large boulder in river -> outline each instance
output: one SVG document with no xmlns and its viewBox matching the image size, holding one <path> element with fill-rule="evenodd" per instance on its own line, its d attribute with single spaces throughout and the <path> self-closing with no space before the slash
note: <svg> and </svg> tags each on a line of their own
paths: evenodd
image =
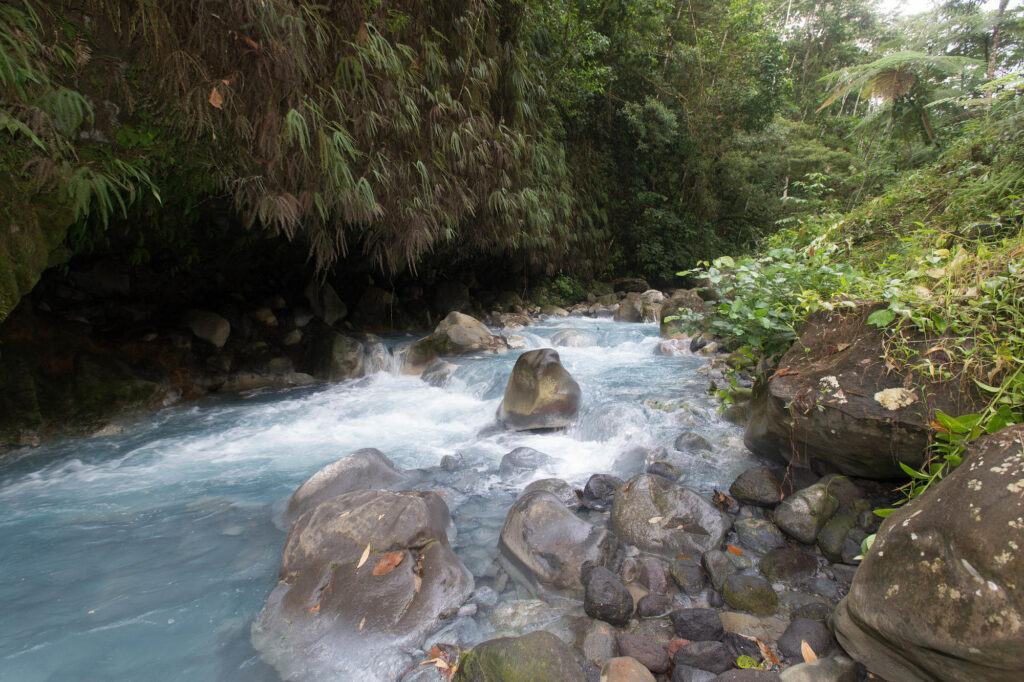
<svg viewBox="0 0 1024 682">
<path fill-rule="evenodd" d="M 588 560 L 604 566 L 616 562 L 619 546 L 617 538 L 602 527 L 592 525 L 574 514 L 557 495 L 543 490 L 535 490 L 520 496 L 508 513 L 499 538 L 499 551 L 503 563 L 514 577 L 533 591 L 552 589 L 581 596 L 583 587 L 580 581 L 581 566 Z"/>
<path fill-rule="evenodd" d="M 932 431 L 929 425 L 935 408 L 951 415 L 974 411 L 970 395 L 959 393 L 958 382 L 931 383 L 911 390 L 904 387 L 905 379 L 885 362 L 883 333 L 865 321 L 876 306 L 863 306 L 852 312 L 814 314 L 807 320 L 797 341 L 779 362 L 779 367 L 765 389 L 756 390 L 744 442 L 756 454 L 776 457 L 807 467 L 811 460 L 821 460 L 844 474 L 867 478 L 890 478 L 901 476 L 900 461 L 916 469 L 924 463 Z"/>
<path fill-rule="evenodd" d="M 316 377 L 330 381 L 341 381 L 361 377 L 364 372 L 364 348 L 361 342 L 353 337 L 326 329 L 311 345 L 312 356 L 311 363 Z"/>
<path fill-rule="evenodd" d="M 610 527 L 624 542 L 644 550 L 669 556 L 683 554 L 698 557 L 704 552 L 719 549 L 731 525 L 730 518 L 724 514 L 708 499 L 694 490 L 676 484 L 663 477 L 649 474 L 641 474 L 631 479 L 615 495 L 611 513 Z"/>
<path fill-rule="evenodd" d="M 508 428 L 518 430 L 561 428 L 569 425 L 579 410 L 581 392 L 578 384 L 560 363 L 559 354 L 554 350 L 549 348 L 525 352 L 517 360 L 508 381 L 503 400 L 498 409 L 497 419 Z"/>
<path fill-rule="evenodd" d="M 481 352 L 491 353 L 504 352 L 507 348 L 506 342 L 500 337 L 493 335 L 483 323 L 468 315 L 453 311 L 442 320 L 432 334 L 417 341 L 410 347 L 403 366 L 403 373 L 418 375 L 441 356 L 455 356 Z"/>
<path fill-rule="evenodd" d="M 473 591 L 473 578 L 451 550 L 446 532 L 451 520 L 445 502 L 434 492 L 359 490 L 331 498 L 299 517 L 293 524 L 286 540 L 278 583 L 254 625 L 252 635 L 254 645 L 285 679 L 325 678 L 329 673 L 336 679 L 397 678 L 403 661 L 397 653 L 401 648 L 420 645 L 425 635 L 437 629 L 442 619 L 454 614 Z"/>
<path fill-rule="evenodd" d="M 1021 454 L 1024 425 L 1014 426 L 977 440 L 960 466 L 924 495 L 887 517 L 856 573 L 848 596 L 840 603 L 835 620 L 836 634 L 844 649 L 876 674 L 891 680 L 921 681 L 994 682 L 1020 678 L 1024 665 L 1024 509 L 1024 459 Z"/>
<path fill-rule="evenodd" d="M 503 637 L 482 642 L 461 657 L 454 678 L 454 682 L 582 682 L 586 679 L 569 646 L 553 634 L 542 630 L 536 630 L 520 637 Z"/>
<path fill-rule="evenodd" d="M 374 448 L 365 448 L 354 452 L 322 468 L 301 485 L 291 497 L 285 519 L 290 522 L 326 500 L 351 491 L 374 488 L 384 489 L 395 487 L 407 478 L 406 474 L 396 467 L 381 451 Z"/>
<path fill-rule="evenodd" d="M 551 338 L 552 345 L 560 347 L 586 347 L 596 345 L 596 338 L 592 335 L 577 329 L 565 329 L 555 333 Z"/>
</svg>

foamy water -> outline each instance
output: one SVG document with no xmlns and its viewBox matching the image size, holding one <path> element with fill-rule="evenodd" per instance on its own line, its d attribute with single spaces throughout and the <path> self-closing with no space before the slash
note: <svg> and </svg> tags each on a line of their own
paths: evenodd
<svg viewBox="0 0 1024 682">
<path fill-rule="evenodd" d="M 492 573 L 499 525 L 516 493 L 532 479 L 555 476 L 581 487 L 592 473 L 636 474 L 643 461 L 627 454 L 632 449 L 668 448 L 684 432 L 700 433 L 711 445 L 709 452 L 675 456 L 686 464 L 682 482 L 705 492 L 725 487 L 753 460 L 742 444 L 741 431 L 718 417 L 698 370 L 703 358 L 656 356 L 657 326 L 575 318 L 546 322 L 518 332 L 531 347 L 546 347 L 552 334 L 569 327 L 594 335 L 597 346 L 558 349 L 563 363 L 582 387 L 583 405 L 576 425 L 561 432 L 540 434 L 497 432 L 489 429 L 517 353 L 454 359 L 459 368 L 446 388 L 429 387 L 417 378 L 382 372 L 361 380 L 247 397 L 220 398 L 160 411 L 117 436 L 74 439 L 46 446 L 0 464 L 0 634 L 0 680 L 279 680 L 279 673 L 262 661 L 249 640 L 250 626 L 275 583 L 284 539 L 282 509 L 293 490 L 320 467 L 358 448 L 377 447 L 403 468 L 434 468 L 446 454 L 463 458 L 461 474 L 430 474 L 456 491 L 448 498 L 459 534 L 453 546 L 473 573 Z M 521 445 L 536 448 L 554 459 L 545 469 L 510 483 L 496 476 L 501 455 Z M 494 633 L 493 623 L 483 616 L 466 625 L 471 637 Z M 346 655 L 342 650 L 322 654 L 327 664 Z"/>
</svg>

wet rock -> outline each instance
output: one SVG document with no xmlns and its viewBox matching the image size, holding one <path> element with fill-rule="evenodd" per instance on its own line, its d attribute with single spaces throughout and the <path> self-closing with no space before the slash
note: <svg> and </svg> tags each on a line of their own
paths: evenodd
<svg viewBox="0 0 1024 682">
<path fill-rule="evenodd" d="M 695 641 L 680 648 L 675 654 L 673 660 L 676 665 L 685 665 L 718 674 L 722 673 L 734 667 L 734 662 L 728 649 L 725 645 L 717 641 Z"/>
<path fill-rule="evenodd" d="M 568 426 L 575 417 L 579 409 L 581 395 L 579 385 L 561 365 L 558 353 L 551 348 L 525 352 L 518 358 L 508 382 L 503 400 L 498 410 L 498 420 L 508 428 L 519 430 L 558 428 Z"/>
<path fill-rule="evenodd" d="M 505 479 L 519 474 L 531 472 L 549 465 L 552 460 L 549 455 L 528 447 L 519 447 L 503 456 L 499 465 L 499 474 Z"/>
<path fill-rule="evenodd" d="M 707 608 L 688 608 L 674 610 L 669 614 L 675 633 L 681 638 L 692 641 L 717 641 L 722 639 L 724 631 L 719 613 L 715 609 Z"/>
<path fill-rule="evenodd" d="M 673 556 L 680 554 L 697 555 L 720 546 L 730 526 L 730 520 L 709 500 L 692 489 L 677 485 L 661 477 L 648 474 L 641 474 L 633 478 L 616 494 L 612 508 L 610 523 L 612 528 L 624 542 L 647 551 Z"/>
<path fill-rule="evenodd" d="M 814 557 L 796 548 L 781 548 L 767 552 L 760 560 L 759 566 L 762 573 L 771 581 L 793 584 L 798 584 L 809 580 L 817 570 L 818 564 Z"/>
<path fill-rule="evenodd" d="M 716 590 L 721 591 L 728 577 L 734 574 L 737 570 L 736 566 L 725 552 L 716 549 L 704 553 L 701 559 L 701 563 L 712 585 Z"/>
<path fill-rule="evenodd" d="M 623 656 L 632 657 L 642 664 L 646 669 L 653 673 L 663 673 L 667 671 L 671 662 L 665 647 L 660 645 L 644 636 L 628 633 L 619 633 L 617 640 L 619 650 Z"/>
<path fill-rule="evenodd" d="M 195 310 L 188 310 L 183 316 L 183 321 L 197 338 L 209 342 L 219 349 L 224 346 L 230 334 L 231 326 L 228 320 L 217 314 L 209 311 Z"/>
<path fill-rule="evenodd" d="M 342 381 L 359 377 L 363 375 L 364 365 L 364 349 L 359 340 L 332 330 L 328 330 L 317 338 L 312 347 L 313 354 L 311 361 L 316 376 L 329 381 Z"/>
<path fill-rule="evenodd" d="M 776 682 L 780 679 L 779 674 L 773 671 L 769 671 L 752 669 L 735 669 L 724 673 L 715 678 L 716 682 Z"/>
<path fill-rule="evenodd" d="M 827 484 L 819 482 L 788 497 L 774 511 L 774 522 L 784 533 L 805 544 L 813 544 L 824 525 L 838 509 L 839 502 L 836 496 L 829 491 Z"/>
<path fill-rule="evenodd" d="M 735 611 L 720 612 L 723 626 L 727 632 L 733 632 L 743 635 L 757 638 L 764 642 L 774 642 L 782 635 L 789 623 L 788 619 L 784 619 L 777 616 L 759 616 L 747 613 Z"/>
<path fill-rule="evenodd" d="M 542 307 L 541 313 L 546 316 L 561 317 L 568 317 L 570 313 L 566 309 L 553 305 L 546 305 Z"/>
<path fill-rule="evenodd" d="M 668 586 L 667 578 L 667 574 L 664 563 L 657 558 L 649 557 L 641 561 L 639 572 L 639 581 L 643 585 L 651 592 L 655 594 L 665 594 Z"/>
<path fill-rule="evenodd" d="M 551 338 L 551 344 L 556 347 L 587 347 L 596 345 L 596 340 L 592 335 L 576 329 L 566 329 L 555 333 Z"/>
<path fill-rule="evenodd" d="M 587 508 L 598 511 L 608 510 L 612 505 L 616 491 L 623 485 L 622 479 L 611 475 L 603 474 L 594 474 L 588 480 L 583 490 L 582 505 Z"/>
<path fill-rule="evenodd" d="M 766 467 L 753 467 L 742 472 L 730 486 L 729 492 L 738 502 L 762 506 L 773 506 L 782 501 L 782 489 L 776 471 Z"/>
<path fill-rule="evenodd" d="M 323 502 L 336 496 L 356 490 L 393 488 L 402 484 L 408 477 L 387 458 L 381 451 L 374 448 L 366 448 L 354 452 L 320 469 L 297 489 L 290 499 L 286 515 L 286 521 L 290 522 Z"/>
<path fill-rule="evenodd" d="M 624 625 L 628 623 L 633 612 L 634 605 L 632 596 L 616 575 L 603 566 L 597 566 L 590 570 L 585 579 L 586 583 L 584 602 L 584 611 L 593 618 L 603 620 L 614 625 Z"/>
<path fill-rule="evenodd" d="M 823 554 L 830 562 L 838 563 L 843 561 L 843 549 L 847 535 L 856 523 L 856 519 L 852 512 L 840 511 L 827 521 L 817 536 L 817 543 Z"/>
<path fill-rule="evenodd" d="M 734 660 L 741 656 L 748 656 L 759 662 L 762 658 L 759 647 L 754 641 L 735 632 L 724 632 L 720 639 L 728 648 Z"/>
<path fill-rule="evenodd" d="M 671 680 L 671 682 L 708 682 L 718 679 L 715 673 L 690 666 L 685 664 L 675 663 Z"/>
<path fill-rule="evenodd" d="M 712 445 L 706 438 L 701 435 L 694 432 L 684 432 L 677 437 L 673 443 L 673 447 L 677 450 L 688 453 L 705 452 L 712 450 Z"/>
<path fill-rule="evenodd" d="M 847 533 L 840 551 L 840 562 L 847 564 L 859 564 L 858 558 L 862 553 L 862 545 L 863 541 L 869 535 L 865 531 L 859 528 L 853 528 Z"/>
<path fill-rule="evenodd" d="M 662 477 L 673 482 L 677 482 L 681 474 L 681 470 L 669 462 L 661 460 L 650 463 L 646 468 L 646 473 Z"/>
<path fill-rule="evenodd" d="M 421 380 L 431 386 L 440 387 L 446 386 L 451 377 L 458 368 L 457 365 L 448 362 L 438 358 L 428 365 L 423 371 L 421 375 Z"/>
<path fill-rule="evenodd" d="M 685 333 L 680 320 L 667 320 L 666 318 L 679 316 L 683 311 L 701 311 L 705 306 L 704 302 L 695 291 L 678 289 L 672 292 L 668 300 L 664 301 L 659 308 L 657 317 L 660 327 L 660 336 L 665 337 L 676 337 L 681 336 Z"/>
<path fill-rule="evenodd" d="M 580 499 L 575 490 L 567 483 L 560 479 L 551 478 L 538 480 L 531 483 L 523 490 L 522 496 L 535 491 L 545 491 L 550 493 L 557 497 L 569 510 L 577 510 L 581 507 Z"/>
<path fill-rule="evenodd" d="M 637 615 L 643 618 L 652 618 L 664 616 L 671 610 L 671 604 L 668 598 L 662 594 L 648 594 L 637 600 Z"/>
<path fill-rule="evenodd" d="M 786 538 L 778 528 L 770 520 L 759 518 L 743 518 L 735 521 L 733 527 L 743 545 L 757 552 L 765 552 L 785 546 Z"/>
<path fill-rule="evenodd" d="M 864 679 L 863 667 L 845 656 L 821 658 L 815 661 L 802 663 L 783 670 L 779 675 L 778 679 L 782 682 L 859 682 Z"/>
<path fill-rule="evenodd" d="M 816 620 L 804 618 L 795 618 L 777 642 L 777 647 L 780 653 L 792 660 L 803 661 L 802 643 L 805 641 L 818 658 L 823 658 L 829 654 L 836 644 L 831 632 L 824 624 Z"/>
<path fill-rule="evenodd" d="M 585 623 L 580 629 L 577 641 L 577 647 L 580 651 L 584 660 L 593 663 L 599 667 L 607 660 L 618 656 L 617 631 L 612 625 L 601 620 L 593 619 L 585 619 Z"/>
<path fill-rule="evenodd" d="M 698 562 L 686 557 L 675 557 L 670 564 L 670 572 L 676 583 L 683 592 L 689 595 L 696 595 L 706 586 L 707 580 L 704 571 Z"/>
<path fill-rule="evenodd" d="M 406 374 L 419 374 L 439 357 L 465 355 L 475 353 L 496 353 L 505 351 L 507 347 L 504 339 L 491 333 L 485 325 L 473 317 L 457 312 L 450 312 L 438 325 L 432 334 L 413 343 L 409 348 L 402 371 Z"/>
<path fill-rule="evenodd" d="M 520 637 L 506 637 L 489 640 L 478 645 L 460 658 L 459 666 L 454 678 L 454 682 L 514 682 L 518 680 L 530 680 L 534 682 L 585 682 L 583 672 L 575 660 L 571 649 L 555 635 L 544 631 L 534 631 Z"/>
<path fill-rule="evenodd" d="M 1024 425 L 1017 425 L 977 439 L 960 466 L 927 492 L 885 519 L 869 552 L 855 573 L 849 595 L 838 606 L 835 621 L 836 634 L 844 649 L 877 675 L 894 680 L 969 680 L 983 682 L 1012 679 L 1024 668 L 1024 596 L 1019 588 L 1024 569 L 1024 500 L 1024 460 L 1021 456 Z"/>
<path fill-rule="evenodd" d="M 406 491 L 358 490 L 328 499 L 296 519 L 286 540 L 277 587 L 273 590 L 251 631 L 253 643 L 284 678 L 300 678 L 332 671 L 342 678 L 356 673 L 385 675 L 374 667 L 388 657 L 379 656 L 383 650 L 418 644 L 427 633 L 437 630 L 442 619 L 455 613 L 473 591 L 473 579 L 449 547 L 446 531 L 450 523 L 447 507 L 437 494 Z M 344 642 L 381 640 L 381 648 L 369 648 L 364 656 L 356 646 L 345 647 L 346 658 L 333 655 Z M 391 568 L 387 572 L 376 570 L 384 562 Z"/>
<path fill-rule="evenodd" d="M 626 656 L 609 659 L 601 670 L 600 682 L 655 682 L 655 678 L 648 669 L 639 661 L 634 658 Z"/>
<path fill-rule="evenodd" d="M 520 497 L 513 505 L 508 513 L 499 538 L 499 556 L 509 572 L 531 590 L 552 589 L 578 594 L 584 589 L 580 581 L 581 567 L 586 560 L 601 564 L 613 563 L 618 549 L 618 540 L 604 528 L 592 525 L 573 514 L 557 496 L 544 491 L 534 491 Z"/>
<path fill-rule="evenodd" d="M 961 392 L 958 382 L 935 382 L 913 392 L 913 399 L 884 405 L 874 397 L 885 390 L 903 390 L 904 377 L 891 370 L 884 359 L 884 332 L 865 322 L 878 305 L 865 305 L 853 311 L 814 313 L 803 325 L 799 339 L 777 364 L 791 371 L 773 376 L 766 389 L 757 391 L 744 441 L 753 452 L 806 466 L 815 459 L 827 463 L 844 474 L 867 478 L 893 478 L 901 475 L 900 460 L 915 469 L 924 463 L 932 430 L 929 425 L 935 408 L 952 415 L 979 411 L 967 392 Z M 920 358 L 907 358 L 907 366 L 914 366 Z"/>
<path fill-rule="evenodd" d="M 767 580 L 758 576 L 739 574 L 733 574 L 726 579 L 723 589 L 723 596 L 727 604 L 733 608 L 760 615 L 771 615 L 778 609 L 778 597 L 771 585 Z"/>
</svg>

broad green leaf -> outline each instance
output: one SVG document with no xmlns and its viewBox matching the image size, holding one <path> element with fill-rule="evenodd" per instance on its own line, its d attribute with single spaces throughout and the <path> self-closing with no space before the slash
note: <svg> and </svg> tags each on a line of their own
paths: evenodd
<svg viewBox="0 0 1024 682">
<path fill-rule="evenodd" d="M 881 309 L 872 313 L 867 319 L 868 323 L 880 328 L 883 328 L 889 325 L 895 318 L 895 313 L 889 309 Z"/>
</svg>

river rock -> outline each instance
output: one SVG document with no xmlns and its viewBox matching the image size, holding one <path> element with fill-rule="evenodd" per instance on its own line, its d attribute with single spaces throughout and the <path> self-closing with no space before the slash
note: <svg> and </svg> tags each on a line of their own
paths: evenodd
<svg viewBox="0 0 1024 682">
<path fill-rule="evenodd" d="M 359 377 L 363 375 L 364 367 L 364 349 L 359 340 L 328 329 L 314 342 L 312 363 L 317 377 L 331 381 L 342 381 Z"/>
<path fill-rule="evenodd" d="M 673 672 L 670 682 L 711 682 L 720 678 L 712 672 L 681 663 L 674 663 Z"/>
<path fill-rule="evenodd" d="M 782 532 L 769 519 L 759 518 L 741 518 L 734 522 L 733 527 L 741 543 L 756 552 L 761 553 L 785 546 L 786 539 Z"/>
<path fill-rule="evenodd" d="M 667 671 L 671 663 L 666 648 L 642 635 L 630 633 L 620 633 L 617 639 L 620 655 L 634 658 L 652 673 L 663 673 Z"/>
<path fill-rule="evenodd" d="M 663 594 L 655 594 L 651 593 L 643 596 L 638 600 L 636 609 L 637 615 L 643 618 L 657 618 L 666 615 L 671 609 L 671 603 L 668 597 Z"/>
<path fill-rule="evenodd" d="M 830 491 L 826 482 L 819 482 L 788 497 L 774 511 L 774 522 L 784 533 L 805 544 L 813 544 L 822 528 L 840 506 L 836 496 Z"/>
<path fill-rule="evenodd" d="M 548 455 L 529 447 L 519 447 L 503 456 L 499 465 L 499 474 L 505 479 L 516 475 L 535 471 L 549 465 L 553 459 Z"/>
<path fill-rule="evenodd" d="M 598 565 L 591 568 L 583 578 L 585 582 L 584 609 L 588 616 L 616 625 L 624 625 L 628 623 L 634 609 L 634 604 L 632 596 L 616 575 L 602 565 Z"/>
<path fill-rule="evenodd" d="M 326 500 L 351 491 L 375 488 L 384 489 L 396 487 L 407 479 L 407 475 L 395 466 L 381 451 L 374 448 L 366 448 L 354 452 L 322 468 L 305 481 L 290 498 L 285 521 L 290 522 Z"/>
<path fill-rule="evenodd" d="M 624 482 L 616 476 L 605 474 L 594 474 L 588 480 L 583 489 L 582 503 L 584 507 L 598 511 L 603 511 L 609 509 L 613 503 L 616 490 L 622 486 Z"/>
<path fill-rule="evenodd" d="M 761 571 L 770 581 L 797 584 L 809 580 L 817 570 L 818 564 L 814 557 L 794 547 L 788 547 L 771 550 L 761 557 L 759 565 Z"/>
<path fill-rule="evenodd" d="M 577 641 L 577 646 L 581 653 L 584 660 L 601 667 L 606 660 L 618 656 L 617 631 L 612 625 L 601 620 L 595 619 L 583 619 L 583 624 L 580 629 Z"/>
<path fill-rule="evenodd" d="M 1024 563 L 1024 459 L 1021 455 L 1024 425 L 1016 425 L 975 441 L 960 466 L 927 492 L 885 519 L 875 541 L 855 574 L 849 594 L 839 605 L 835 621 L 836 633 L 843 648 L 877 675 L 894 680 L 943 680 L 991 682 L 1018 678 L 1024 667 L 1024 593 L 1020 592 Z"/>
<path fill-rule="evenodd" d="M 721 619 L 717 610 L 709 608 L 686 608 L 673 611 L 669 614 L 675 633 L 681 638 L 692 641 L 717 641 L 722 639 L 724 631 Z"/>
<path fill-rule="evenodd" d="M 800 663 L 784 670 L 778 676 L 779 682 L 859 682 L 864 679 L 864 673 L 862 667 L 854 661 L 845 656 L 821 658 L 815 661 Z"/>
<path fill-rule="evenodd" d="M 692 596 L 698 594 L 705 588 L 707 581 L 705 574 L 699 562 L 691 558 L 683 556 L 676 556 L 670 564 L 670 572 L 675 582 L 684 593 Z"/>
<path fill-rule="evenodd" d="M 721 591 L 725 583 L 726 579 L 737 571 L 737 567 L 726 552 L 717 549 L 713 549 L 704 553 L 701 558 L 701 563 L 713 587 L 717 590 Z"/>
<path fill-rule="evenodd" d="M 659 559 L 652 557 L 647 557 L 640 564 L 638 576 L 639 582 L 653 594 L 665 594 L 668 586 L 667 574 L 664 563 Z"/>
<path fill-rule="evenodd" d="M 680 320 L 669 320 L 665 318 L 677 317 L 684 311 L 690 311 L 699 312 L 705 307 L 705 303 L 694 290 L 679 289 L 672 292 L 669 298 L 660 305 L 657 318 L 659 323 L 661 336 L 670 338 L 685 337 Z"/>
<path fill-rule="evenodd" d="M 596 345 L 596 339 L 591 335 L 576 329 L 566 329 L 555 333 L 551 338 L 552 345 L 558 347 L 586 347 Z"/>
<path fill-rule="evenodd" d="M 778 596 L 768 581 L 761 577 L 743 574 L 733 574 L 726 578 L 723 588 L 723 596 L 727 604 L 733 608 L 760 615 L 771 615 L 778 609 Z"/>
<path fill-rule="evenodd" d="M 891 370 L 884 359 L 884 332 L 865 321 L 878 306 L 868 305 L 852 311 L 815 313 L 807 319 L 796 342 L 777 364 L 786 372 L 776 372 L 766 388 L 756 391 L 745 439 L 749 448 L 758 455 L 771 456 L 806 467 L 815 459 L 826 463 L 842 473 L 865 478 L 893 478 L 903 475 L 897 463 L 901 461 L 916 469 L 924 463 L 933 431 L 929 425 L 935 408 L 951 415 L 980 411 L 966 392 L 960 392 L 958 382 L 935 382 L 909 392 L 904 387 L 904 377 Z M 887 401 L 886 396 L 898 394 L 900 399 Z M 908 365 L 915 365 L 916 358 L 907 358 Z"/>
<path fill-rule="evenodd" d="M 824 624 L 816 620 L 805 618 L 795 618 L 777 642 L 778 651 L 791 660 L 803 661 L 802 645 L 805 641 L 818 658 L 822 658 L 829 654 L 835 645 L 833 635 Z"/>
<path fill-rule="evenodd" d="M 675 653 L 673 660 L 676 665 L 686 665 L 718 674 L 726 671 L 734 667 L 734 661 L 730 651 L 723 643 L 716 641 L 695 641 L 682 647 Z"/>
<path fill-rule="evenodd" d="M 604 528 L 592 525 L 573 514 L 557 496 L 541 490 L 522 495 L 513 505 L 507 515 L 499 540 L 500 557 L 510 573 L 531 590 L 554 589 L 578 595 L 584 590 L 579 577 L 582 565 L 586 560 L 602 564 L 614 563 L 618 550 L 618 540 Z"/>
<path fill-rule="evenodd" d="M 658 313 L 661 307 L 663 295 L 655 290 L 648 290 L 661 297 L 661 300 L 646 292 L 642 294 L 633 292 L 627 294 L 625 298 L 621 300 L 614 314 L 615 322 L 655 322 L 658 318 Z"/>
<path fill-rule="evenodd" d="M 556 636 L 548 632 L 538 630 L 519 637 L 505 637 L 489 640 L 479 644 L 460 658 L 454 682 L 514 682 L 520 680 L 529 680 L 533 682 L 584 682 L 585 678 L 580 667 L 575 661 L 572 650 Z"/>
<path fill-rule="evenodd" d="M 623 541 L 647 551 L 672 556 L 682 553 L 696 556 L 720 546 L 730 526 L 730 519 L 709 500 L 692 489 L 677 485 L 662 477 L 648 474 L 642 474 L 632 478 L 615 496 L 610 519 L 611 527 Z"/>
<path fill-rule="evenodd" d="M 397 671 L 376 668 L 394 656 L 381 656 L 381 651 L 418 644 L 426 634 L 437 629 L 442 619 L 454 614 L 473 591 L 473 579 L 449 547 L 446 531 L 450 523 L 447 506 L 435 492 L 357 490 L 328 499 L 296 519 L 286 539 L 278 583 L 252 629 L 253 644 L 285 679 L 303 678 L 329 671 L 344 679 L 356 674 L 396 678 Z"/>
<path fill-rule="evenodd" d="M 648 669 L 637 659 L 627 656 L 623 656 L 607 660 L 601 670 L 600 682 L 655 682 L 655 678 Z"/>
<path fill-rule="evenodd" d="M 231 329 L 230 323 L 223 317 L 210 311 L 194 310 L 188 310 L 183 316 L 183 321 L 197 338 L 208 342 L 218 348 L 222 348 L 229 337 Z"/>
<path fill-rule="evenodd" d="M 458 368 L 458 366 L 441 359 L 436 359 L 423 370 L 420 379 L 429 385 L 437 387 L 442 387 L 446 385 L 454 373 Z"/>
<path fill-rule="evenodd" d="M 498 409 L 497 419 L 508 428 L 515 430 L 528 430 L 566 427 L 571 423 L 579 410 L 581 393 L 579 386 L 561 364 L 558 353 L 552 349 L 539 349 L 525 352 L 518 358 L 510 376 L 502 402 Z"/>
<path fill-rule="evenodd" d="M 743 472 L 734 480 L 729 489 L 730 494 L 738 501 L 742 503 L 768 507 L 773 506 L 782 501 L 782 489 L 775 470 L 768 467 L 760 466 L 748 469 Z"/>
<path fill-rule="evenodd" d="M 780 679 L 779 673 L 772 671 L 753 669 L 735 669 L 726 672 L 714 678 L 716 682 L 778 682 Z"/>
<path fill-rule="evenodd" d="M 581 505 L 579 496 L 575 490 L 567 483 L 560 479 L 551 478 L 547 479 L 540 479 L 529 484 L 523 491 L 522 495 L 537 491 L 545 491 L 554 495 L 569 509 L 574 511 L 579 509 Z"/>
<path fill-rule="evenodd" d="M 496 353 L 505 351 L 507 347 L 506 342 L 500 337 L 492 334 L 482 322 L 468 315 L 453 311 L 449 313 L 438 325 L 432 334 L 413 343 L 408 350 L 402 370 L 404 374 L 420 374 L 439 357 L 465 355 L 475 353 Z"/>
</svg>

